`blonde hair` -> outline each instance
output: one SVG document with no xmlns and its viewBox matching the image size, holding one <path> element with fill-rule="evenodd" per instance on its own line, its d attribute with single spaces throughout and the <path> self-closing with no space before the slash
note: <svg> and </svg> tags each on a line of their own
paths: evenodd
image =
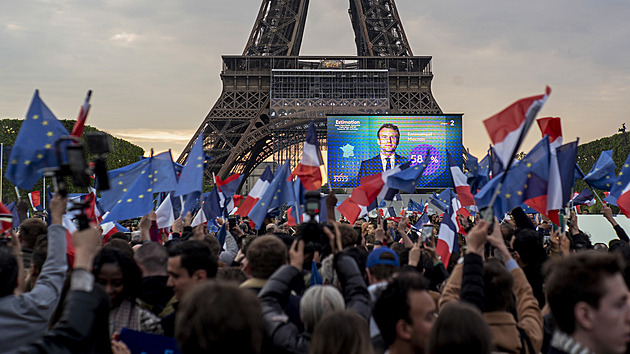
<svg viewBox="0 0 630 354">
<path fill-rule="evenodd" d="M 300 312 L 305 328 L 308 332 L 312 332 L 320 318 L 326 313 L 333 310 L 341 310 L 345 309 L 345 303 L 342 295 L 335 287 L 328 285 L 315 285 L 306 290 L 300 301 Z"/>
</svg>

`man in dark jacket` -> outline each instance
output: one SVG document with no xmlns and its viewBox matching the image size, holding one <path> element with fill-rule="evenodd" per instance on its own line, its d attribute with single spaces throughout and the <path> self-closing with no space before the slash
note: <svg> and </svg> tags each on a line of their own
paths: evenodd
<svg viewBox="0 0 630 354">
<path fill-rule="evenodd" d="M 278 352 L 305 353 L 309 351 L 312 330 L 319 318 L 311 318 L 305 325 L 307 332 L 300 332 L 297 326 L 288 321 L 284 311 L 292 288 L 295 284 L 303 281 L 301 272 L 304 260 L 304 240 L 294 242 L 289 251 L 290 265 L 284 265 L 270 277 L 259 294 L 259 298 L 262 304 L 265 328 L 265 332 Z M 336 253 L 335 265 L 343 292 L 343 299 L 340 299 L 342 308 L 345 300 L 345 308 L 354 310 L 358 313 L 368 322 L 370 317 L 370 297 L 360 271 L 354 259 L 343 252 Z M 332 297 L 322 304 L 314 304 L 322 311 L 317 311 L 321 317 L 327 310 L 336 309 L 334 298 L 334 290 L 329 286 L 325 286 L 328 290 L 323 292 Z M 306 322 L 306 314 L 301 308 L 301 313 Z M 338 237 L 339 243 L 340 248 L 341 242 Z"/>
<path fill-rule="evenodd" d="M 142 274 L 142 281 L 139 294 L 136 301 L 143 307 L 154 313 L 158 317 L 162 318 L 174 312 L 173 305 L 176 301 L 172 288 L 167 286 L 168 277 L 167 270 L 168 252 L 163 246 L 156 242 L 151 242 L 143 245 L 135 252 L 134 259 Z"/>
</svg>

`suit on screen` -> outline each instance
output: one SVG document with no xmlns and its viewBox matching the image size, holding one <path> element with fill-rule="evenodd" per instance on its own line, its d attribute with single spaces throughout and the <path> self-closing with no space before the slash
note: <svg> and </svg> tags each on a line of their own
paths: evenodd
<svg viewBox="0 0 630 354">
<path fill-rule="evenodd" d="M 361 161 L 360 169 L 357 178 L 358 183 L 360 183 L 360 180 L 364 177 L 372 175 L 383 171 L 383 167 L 381 158 L 380 154 L 376 156 L 367 160 Z M 408 162 L 408 159 L 401 155 L 395 154 L 395 164 L 391 168 Z"/>
</svg>

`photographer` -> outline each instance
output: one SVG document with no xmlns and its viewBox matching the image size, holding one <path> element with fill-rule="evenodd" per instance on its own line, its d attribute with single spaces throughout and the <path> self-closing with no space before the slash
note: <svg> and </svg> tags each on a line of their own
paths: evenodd
<svg viewBox="0 0 630 354">
<path fill-rule="evenodd" d="M 341 242 L 339 230 L 336 226 L 334 234 L 325 227 L 324 232 L 328 237 L 335 256 L 335 265 L 343 291 L 343 296 L 334 287 L 316 285 L 309 288 L 304 294 L 300 303 L 300 311 L 306 331 L 301 333 L 296 325 L 286 320 L 287 316 L 283 310 L 286 306 L 292 287 L 303 281 L 302 272 L 305 242 L 301 240 L 294 241 L 289 251 L 290 264 L 281 267 L 268 280 L 259 294 L 263 309 L 265 332 L 270 338 L 273 346 L 276 350 L 297 353 L 305 353 L 309 351 L 312 332 L 321 317 L 329 311 L 346 308 L 355 310 L 367 321 L 370 316 L 369 294 L 356 262 L 350 255 L 340 252 Z"/>
<path fill-rule="evenodd" d="M 43 265 L 41 273 L 30 292 L 19 295 L 13 295 L 18 283 L 18 262 L 22 262 L 19 250 L 19 242 L 16 237 L 11 237 L 12 250 L 4 249 L 0 250 L 0 328 L 4 329 L 0 333 L 0 352 L 10 352 L 43 336 L 51 315 L 57 306 L 65 276 L 67 266 L 66 253 L 66 230 L 62 225 L 62 217 L 65 212 L 67 200 L 56 193 L 50 202 L 51 224 L 48 228 L 48 247 L 46 260 Z"/>
</svg>

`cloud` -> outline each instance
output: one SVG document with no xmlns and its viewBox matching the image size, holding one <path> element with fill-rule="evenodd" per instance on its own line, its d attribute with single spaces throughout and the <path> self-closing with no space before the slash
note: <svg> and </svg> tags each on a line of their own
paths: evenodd
<svg viewBox="0 0 630 354">
<path fill-rule="evenodd" d="M 169 142 L 175 147 L 185 145 L 219 97 L 221 90 L 222 55 L 242 54 L 262 1 L 242 0 L 192 0 L 188 1 L 110 0 L 91 2 L 68 0 L 0 2 L 0 78 L 0 117 L 23 117 L 34 89 L 39 88 L 43 98 L 59 117 L 74 117 L 87 89 L 94 91 L 88 123 L 101 129 L 122 134 L 146 148 Z M 630 48 L 626 45 L 630 24 L 626 19 L 630 6 L 628 0 L 502 2 L 494 0 L 461 0 L 425 2 L 410 0 L 397 0 L 396 5 L 414 54 L 433 56 L 433 93 L 444 112 L 464 112 L 464 143 L 479 155 L 485 153 L 489 140 L 480 122 L 519 98 L 541 93 L 547 83 L 554 91 L 541 114 L 563 117 L 566 142 L 579 135 L 586 142 L 613 133 L 630 110 L 630 68 L 627 64 Z M 356 55 L 356 50 L 347 1 L 319 0 L 310 2 L 301 55 Z M 530 132 L 528 142 L 539 138 L 538 132 Z"/>
<path fill-rule="evenodd" d="M 121 32 L 123 33 L 118 33 L 114 35 L 110 38 L 112 41 L 116 41 L 130 43 L 136 41 L 139 37 L 137 34 L 133 33 Z"/>
</svg>

